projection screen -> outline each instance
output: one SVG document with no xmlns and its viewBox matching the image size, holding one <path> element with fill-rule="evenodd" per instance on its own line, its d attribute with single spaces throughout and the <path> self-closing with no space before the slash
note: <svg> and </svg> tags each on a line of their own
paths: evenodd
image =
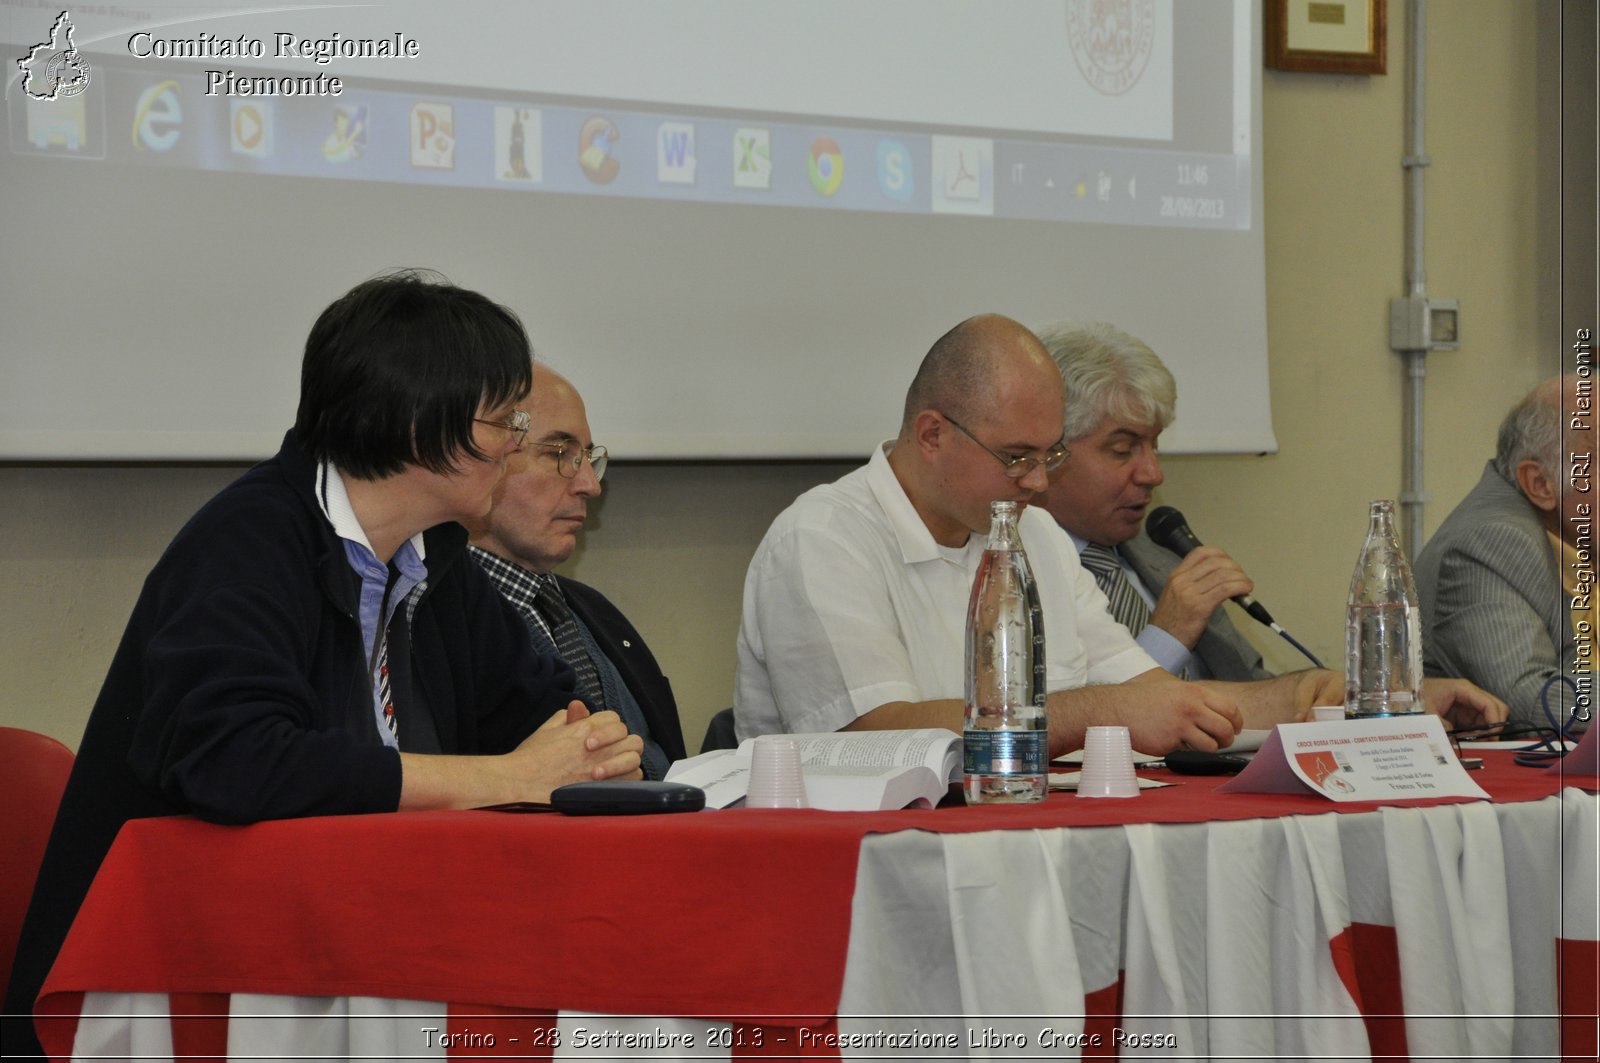
<svg viewBox="0 0 1600 1063">
<path fill-rule="evenodd" d="M 965 316 L 995 310 L 1034 326 L 1065 318 L 1112 321 L 1149 342 L 1173 368 L 1183 400 L 1163 446 L 1173 451 L 1270 452 L 1259 138 L 1259 8 L 1249 0 L 766 0 L 558 0 L 269 5 L 212 3 L 98 4 L 75 10 L 0 0 L 0 46 L 7 58 L 0 207 L 9 259 L 0 308 L 0 460 L 237 460 L 269 455 L 293 418 L 301 344 L 318 311 L 354 283 L 390 267 L 425 266 L 508 305 L 523 318 L 538 353 L 590 395 L 595 432 L 620 459 L 857 458 L 896 430 L 905 386 L 927 346 Z"/>
</svg>

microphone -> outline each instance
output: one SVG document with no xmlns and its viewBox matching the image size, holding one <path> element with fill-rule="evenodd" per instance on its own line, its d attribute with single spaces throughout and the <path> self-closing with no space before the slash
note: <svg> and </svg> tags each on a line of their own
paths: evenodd
<svg viewBox="0 0 1600 1063">
<path fill-rule="evenodd" d="M 1180 512 L 1174 507 L 1160 506 L 1150 512 L 1145 525 L 1148 535 L 1153 542 L 1183 557 L 1202 545 Z M 1250 616 L 1275 632 L 1297 649 L 1318 668 L 1325 667 L 1320 660 L 1276 622 L 1269 612 L 1249 595 L 1237 595 L 1232 597 Z"/>
<path fill-rule="evenodd" d="M 1160 506 L 1151 511 L 1146 522 L 1147 533 L 1153 542 L 1183 557 L 1203 545 L 1190 528 L 1181 512 L 1171 506 Z M 1239 604 L 1253 619 L 1278 631 L 1278 626 L 1269 612 L 1249 595 L 1234 595 L 1231 600 Z"/>
</svg>

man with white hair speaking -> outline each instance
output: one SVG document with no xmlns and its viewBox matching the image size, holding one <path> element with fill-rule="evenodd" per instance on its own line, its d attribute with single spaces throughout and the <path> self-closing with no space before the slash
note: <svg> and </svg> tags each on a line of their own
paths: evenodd
<svg viewBox="0 0 1600 1063">
<path fill-rule="evenodd" d="M 1040 335 L 1065 384 L 1065 436 L 1070 454 L 1036 500 L 1072 538 L 1083 564 L 1106 595 L 1112 615 L 1133 633 L 1139 646 L 1171 674 L 1187 679 L 1244 682 L 1271 678 L 1261 654 L 1226 616 L 1226 600 L 1253 592 L 1254 585 L 1237 561 L 1216 546 L 1197 546 L 1182 555 L 1152 539 L 1146 527 L 1147 511 L 1165 477 L 1158 451 L 1159 437 L 1175 417 L 1176 381 L 1153 350 L 1130 334 L 1105 323 L 1064 323 L 1041 328 Z M 1469 683 L 1443 678 L 1426 681 L 1423 692 L 1429 709 L 1463 725 L 1503 721 L 1506 706 Z M 1342 675 L 1316 668 L 1295 673 L 1325 689 L 1343 689 Z"/>
<path fill-rule="evenodd" d="M 1271 677 L 1258 650 L 1238 631 L 1222 607 L 1227 598 L 1250 594 L 1255 586 L 1237 562 L 1217 546 L 1200 546 L 1182 557 L 1151 540 L 1144 522 L 1154 491 L 1165 479 L 1158 452 L 1158 438 L 1174 418 L 1177 399 L 1175 379 L 1152 349 L 1124 331 L 1103 323 L 1054 325 L 1040 330 L 1040 338 L 1061 371 L 1066 388 L 1066 435 L 1073 453 L 1038 501 L 1072 537 L 1083 561 L 1111 602 L 1114 616 L 1131 630 L 1139 644 L 1169 672 L 1187 677 L 1245 681 Z"/>
</svg>

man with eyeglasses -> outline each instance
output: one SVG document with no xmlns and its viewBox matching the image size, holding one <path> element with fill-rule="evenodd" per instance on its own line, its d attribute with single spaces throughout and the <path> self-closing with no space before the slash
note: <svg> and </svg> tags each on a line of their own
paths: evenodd
<svg viewBox="0 0 1600 1063">
<path fill-rule="evenodd" d="M 805 494 L 778 517 L 758 548 L 746 578 L 736 677 L 735 718 L 739 738 L 768 733 L 939 726 L 961 730 L 965 616 L 971 583 L 986 543 L 991 501 L 1030 502 L 1065 459 L 1062 377 L 1034 334 L 1008 318 L 988 314 L 965 321 L 934 343 L 907 393 L 899 437 L 874 451 L 866 466 Z M 1126 724 L 1138 749 L 1159 754 L 1184 745 L 1207 751 L 1228 743 L 1260 700 L 1246 690 L 1181 682 L 1158 666 L 1109 615 L 1105 597 L 1082 567 L 1069 538 L 1043 511 L 1025 507 L 1017 526 L 1037 579 L 1047 638 L 1048 713 L 1052 756 L 1080 747 L 1088 725 Z"/>
<path fill-rule="evenodd" d="M 511 456 L 488 517 L 468 524 L 473 558 L 523 618 L 536 648 L 567 661 L 577 673 L 579 697 L 594 711 L 613 710 L 643 742 L 642 765 L 646 778 L 661 779 L 670 763 L 686 755 L 678 712 L 669 682 L 637 631 L 606 597 L 588 585 L 553 572 L 575 552 L 591 499 L 599 496 L 607 461 L 606 447 L 593 444 L 583 399 L 569 381 L 542 364 L 534 365 L 534 384 L 527 406 L 532 433 L 522 453 Z"/>
</svg>

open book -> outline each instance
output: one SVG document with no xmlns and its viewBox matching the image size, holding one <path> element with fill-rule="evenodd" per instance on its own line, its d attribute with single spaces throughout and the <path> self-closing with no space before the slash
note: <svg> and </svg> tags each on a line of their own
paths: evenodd
<svg viewBox="0 0 1600 1063">
<path fill-rule="evenodd" d="M 785 735 L 799 746 L 809 806 L 817 809 L 855 811 L 904 808 L 909 806 L 934 807 L 946 794 L 950 783 L 961 780 L 962 772 L 962 736 L 948 730 L 932 728 L 911 730 L 847 732 Z M 673 763 L 665 778 L 697 786 L 705 792 L 707 808 L 725 808 L 742 801 L 748 787 L 754 739 L 747 739 L 736 750 L 718 750 Z"/>
</svg>

